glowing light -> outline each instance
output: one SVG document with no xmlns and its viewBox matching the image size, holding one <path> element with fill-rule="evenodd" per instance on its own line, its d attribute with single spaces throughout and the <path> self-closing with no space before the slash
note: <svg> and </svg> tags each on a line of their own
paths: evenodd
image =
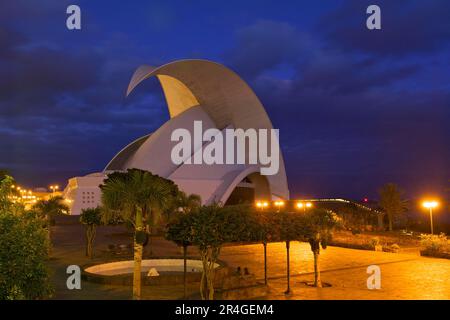
<svg viewBox="0 0 450 320">
<path fill-rule="evenodd" d="M 422 203 L 423 207 L 430 209 L 428 208 L 434 208 L 438 207 L 439 203 L 436 201 L 425 201 Z"/>
<path fill-rule="evenodd" d="M 274 204 L 276 207 L 281 207 L 285 205 L 284 201 L 275 201 Z"/>
<path fill-rule="evenodd" d="M 438 201 L 434 200 L 430 201 L 424 201 L 422 204 L 423 207 L 429 209 L 430 220 L 430 224 L 431 234 L 434 234 L 433 219 L 433 209 L 439 206 L 439 205 Z"/>
<path fill-rule="evenodd" d="M 312 207 L 312 203 L 308 201 L 309 202 L 304 202 L 300 201 L 296 203 L 295 207 L 298 209 L 302 209 L 306 211 L 307 208 L 311 208 Z"/>
<path fill-rule="evenodd" d="M 262 209 L 267 208 L 269 205 L 270 204 L 266 201 L 257 201 L 256 203 L 256 207 Z"/>
</svg>

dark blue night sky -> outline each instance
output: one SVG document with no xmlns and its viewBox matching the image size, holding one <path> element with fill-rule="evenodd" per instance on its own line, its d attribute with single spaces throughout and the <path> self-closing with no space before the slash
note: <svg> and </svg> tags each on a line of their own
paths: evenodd
<svg viewBox="0 0 450 320">
<path fill-rule="evenodd" d="M 126 100 L 124 94 L 132 73 L 141 64 L 158 65 L 178 59 L 199 58 L 217 61 L 233 69 L 249 83 L 263 103 L 275 127 L 279 128 L 291 192 L 294 197 L 375 197 L 380 186 L 387 182 L 397 182 L 410 198 L 430 193 L 445 197 L 445 188 L 450 188 L 450 1 L 440 1 L 211 1 L 42 1 L 2 0 L 0 7 L 0 168 L 7 168 L 23 186 L 36 187 L 56 183 L 63 185 L 68 178 L 101 170 L 117 151 L 134 139 L 153 131 L 169 118 L 161 89 L 155 79 L 145 82 Z M 369 31 L 365 26 L 366 9 L 369 4 L 378 4 L 382 11 L 382 30 Z M 78 4 L 82 11 L 82 31 L 66 30 L 66 9 L 69 4 Z"/>
</svg>

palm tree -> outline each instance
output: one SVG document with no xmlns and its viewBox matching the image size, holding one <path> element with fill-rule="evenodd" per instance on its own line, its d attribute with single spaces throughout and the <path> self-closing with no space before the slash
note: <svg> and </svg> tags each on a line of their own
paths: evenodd
<svg viewBox="0 0 450 320">
<path fill-rule="evenodd" d="M 184 214 L 187 214 L 200 207 L 201 205 L 201 198 L 199 195 L 195 194 L 186 195 L 186 193 L 182 191 L 180 191 L 176 204 L 180 212 Z"/>
<path fill-rule="evenodd" d="M 385 214 L 387 214 L 389 223 L 389 231 L 393 231 L 393 224 L 394 216 L 404 213 L 406 210 L 406 202 L 400 198 L 402 194 L 398 188 L 396 184 L 388 183 L 382 187 L 379 191 L 380 198 L 379 205 L 382 209 Z"/>
<path fill-rule="evenodd" d="M 51 227 L 53 220 L 55 216 L 63 214 L 67 214 L 69 210 L 68 206 L 63 203 L 63 197 L 59 196 L 55 196 L 50 198 L 47 200 L 40 200 L 35 203 L 32 208 L 32 211 L 36 212 L 38 216 L 39 216 L 45 220 L 45 225 L 47 229 L 47 236 L 49 243 L 49 255 L 51 252 L 51 241 L 52 237 L 51 232 Z"/>
<path fill-rule="evenodd" d="M 173 208 L 173 204 L 176 200 L 179 192 L 177 186 L 171 181 L 155 175 L 147 171 L 136 169 L 128 169 L 127 172 L 117 172 L 110 174 L 101 186 L 102 193 L 103 215 L 104 221 L 108 221 L 112 218 L 120 217 L 123 221 L 128 221 L 134 226 L 134 262 L 133 285 L 133 299 L 137 300 L 141 298 L 141 266 L 143 251 L 143 245 L 147 242 L 148 234 L 146 227 L 153 223 L 160 214 L 168 209 Z"/>
</svg>

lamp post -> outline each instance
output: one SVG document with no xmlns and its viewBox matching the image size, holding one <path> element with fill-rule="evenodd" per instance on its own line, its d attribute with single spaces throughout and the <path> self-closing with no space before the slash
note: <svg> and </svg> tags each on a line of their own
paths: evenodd
<svg viewBox="0 0 450 320">
<path fill-rule="evenodd" d="M 59 187 L 58 185 L 52 185 L 49 187 L 52 191 L 52 193 L 53 195 L 56 191 L 57 189 L 58 191 Z"/>
<path fill-rule="evenodd" d="M 312 203 L 310 202 L 305 202 L 307 203 L 301 202 L 297 202 L 296 204 L 296 208 L 300 210 L 301 210 L 302 208 L 305 213 L 307 208 L 308 209 L 312 207 Z"/>
<path fill-rule="evenodd" d="M 284 201 L 275 201 L 274 204 L 277 209 L 277 212 L 279 212 L 281 208 L 285 205 Z"/>
<path fill-rule="evenodd" d="M 431 232 L 432 236 L 434 234 L 433 225 L 433 218 L 432 213 L 433 215 L 433 209 L 437 207 L 440 204 L 436 201 L 424 201 L 422 205 L 426 208 L 429 209 L 430 221 Z"/>
<path fill-rule="evenodd" d="M 262 211 L 267 208 L 268 208 L 269 204 L 267 201 L 257 201 L 255 204 L 257 208 L 261 210 Z"/>
</svg>

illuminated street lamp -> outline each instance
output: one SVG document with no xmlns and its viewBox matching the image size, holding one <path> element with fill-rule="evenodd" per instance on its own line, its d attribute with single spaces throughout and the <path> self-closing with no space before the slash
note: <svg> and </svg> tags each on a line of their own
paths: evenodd
<svg viewBox="0 0 450 320">
<path fill-rule="evenodd" d="M 268 207 L 269 203 L 266 201 L 258 201 L 257 200 L 256 205 L 257 208 L 262 210 Z"/>
<path fill-rule="evenodd" d="M 52 185 L 49 187 L 52 191 L 52 193 L 57 192 L 55 191 L 59 189 L 59 186 L 57 185 Z"/>
<path fill-rule="evenodd" d="M 300 210 L 303 209 L 306 213 L 306 209 L 308 209 L 312 207 L 312 203 L 310 202 L 305 202 L 307 203 L 301 202 L 297 202 L 296 204 L 296 208 Z"/>
<path fill-rule="evenodd" d="M 422 204 L 425 208 L 429 209 L 430 218 L 431 234 L 434 234 L 433 227 L 433 223 L 432 210 L 437 207 L 438 207 L 439 203 L 438 202 L 433 200 L 434 201 L 424 201 Z"/>
<path fill-rule="evenodd" d="M 275 201 L 274 204 L 278 211 L 285 205 L 284 201 Z"/>
</svg>

